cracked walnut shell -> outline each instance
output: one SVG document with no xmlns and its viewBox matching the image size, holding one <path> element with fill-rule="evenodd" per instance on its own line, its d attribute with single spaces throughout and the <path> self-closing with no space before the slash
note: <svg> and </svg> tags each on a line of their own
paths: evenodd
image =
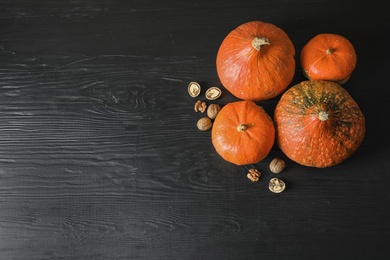
<svg viewBox="0 0 390 260">
<path fill-rule="evenodd" d="M 214 100 L 220 97 L 222 93 L 222 91 L 217 87 L 211 87 L 206 91 L 205 96 L 206 98 L 210 100 Z"/>
<path fill-rule="evenodd" d="M 269 182 L 269 187 L 270 191 L 271 191 L 275 193 L 280 193 L 284 190 L 286 186 L 284 182 L 281 180 L 277 178 L 272 178 Z"/>
<path fill-rule="evenodd" d="M 188 86 L 188 92 L 191 97 L 196 97 L 200 94 L 201 90 L 200 84 L 196 82 L 190 82 Z"/>
</svg>

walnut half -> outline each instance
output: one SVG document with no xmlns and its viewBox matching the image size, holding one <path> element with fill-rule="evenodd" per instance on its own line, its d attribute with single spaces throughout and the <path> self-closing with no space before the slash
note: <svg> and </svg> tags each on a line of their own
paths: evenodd
<svg viewBox="0 0 390 260">
<path fill-rule="evenodd" d="M 206 98 L 210 100 L 214 100 L 220 97 L 222 93 L 222 91 L 217 87 L 211 87 L 206 91 L 205 96 Z"/>
<path fill-rule="evenodd" d="M 272 178 L 269 182 L 269 187 L 270 191 L 274 192 L 275 193 L 280 193 L 284 190 L 286 186 L 284 182 L 281 180 L 277 178 Z"/>
<path fill-rule="evenodd" d="M 201 90 L 200 84 L 196 82 L 190 82 L 188 86 L 188 92 L 191 97 L 196 97 L 200 94 Z"/>
</svg>

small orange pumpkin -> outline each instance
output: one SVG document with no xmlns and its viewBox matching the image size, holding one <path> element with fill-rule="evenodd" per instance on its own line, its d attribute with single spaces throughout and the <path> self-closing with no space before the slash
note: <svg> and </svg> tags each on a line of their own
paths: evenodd
<svg viewBox="0 0 390 260">
<path fill-rule="evenodd" d="M 218 76 L 223 86 L 230 92 L 239 99 L 255 101 L 270 99 L 276 96 L 287 88 L 293 78 L 295 71 L 295 50 L 292 42 L 288 36 L 283 30 L 272 24 L 259 21 L 252 21 L 243 24 L 231 31 L 225 38 L 221 44 L 217 54 L 216 65 Z"/>
<path fill-rule="evenodd" d="M 356 66 L 357 60 L 357 56 L 354 48 L 351 42 L 343 36 L 335 34 L 324 33 L 317 35 L 307 42 L 303 48 L 301 54 L 301 65 L 303 70 L 303 74 L 309 79 L 316 80 L 327 80 L 335 82 L 339 84 L 344 84 L 350 77 Z"/>
<path fill-rule="evenodd" d="M 275 138 L 275 129 L 273 121 L 263 108 L 250 101 L 238 101 L 226 104 L 218 114 L 213 124 L 212 131 L 212 142 L 218 154 L 225 160 L 237 165 L 244 165 L 257 163 L 267 156 L 273 146 Z"/>
<path fill-rule="evenodd" d="M 330 81 L 304 81 L 288 89 L 280 99 L 275 109 L 274 120 L 276 127 L 276 137 L 277 143 L 286 156 L 298 163 L 303 165 L 321 168 L 332 166 L 341 163 L 353 154 L 361 144 L 364 138 L 365 132 L 365 119 L 358 105 L 352 98 L 346 90 L 338 84 Z"/>
</svg>

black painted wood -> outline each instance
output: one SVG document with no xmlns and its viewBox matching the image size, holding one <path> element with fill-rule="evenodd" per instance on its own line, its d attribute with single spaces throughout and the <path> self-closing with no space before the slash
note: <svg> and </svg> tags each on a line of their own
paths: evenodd
<svg viewBox="0 0 390 260">
<path fill-rule="evenodd" d="M 328 0 L 308 1 L 298 0 L 228 1 L 61 1 L 0 1 L 0 259 L 328 259 L 386 259 L 390 256 L 388 211 L 389 197 L 389 129 L 388 115 L 390 93 L 388 87 L 389 57 L 387 40 L 390 23 L 385 1 L 357 2 Z M 235 100 L 220 84 L 215 69 L 215 58 L 219 45 L 228 32 L 240 24 L 252 20 L 261 20 L 273 23 L 286 31 L 294 43 L 297 53 L 297 69 L 292 85 L 304 80 L 299 65 L 299 53 L 305 42 L 318 33 L 329 32 L 345 35 L 354 44 L 358 55 L 358 66 L 345 87 L 359 104 L 367 119 L 367 135 L 362 145 L 354 155 L 340 165 L 325 169 L 315 169 L 301 166 L 287 159 L 275 145 L 268 157 L 255 166 L 263 173 L 261 181 L 253 184 L 246 177 L 246 169 L 224 161 L 215 153 L 210 140 L 210 131 L 200 133 L 195 126 L 201 115 L 193 110 L 195 100 L 186 93 L 189 81 L 198 81 L 206 88 L 215 84 L 225 90 L 218 102 L 222 105 Z M 272 194 L 267 187 L 268 180 L 274 176 L 268 169 L 268 164 L 276 155 L 286 159 L 287 167 L 279 176 L 289 186 L 282 194 Z M 279 98 L 259 102 L 271 115 Z"/>
</svg>

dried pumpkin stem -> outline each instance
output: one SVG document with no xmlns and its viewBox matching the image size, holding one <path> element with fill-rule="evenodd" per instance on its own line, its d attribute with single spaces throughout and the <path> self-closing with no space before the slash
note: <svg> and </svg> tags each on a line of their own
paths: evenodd
<svg viewBox="0 0 390 260">
<path fill-rule="evenodd" d="M 252 45 L 256 50 L 260 50 L 264 45 L 270 45 L 270 41 L 266 38 L 262 37 L 255 37 L 252 41 Z"/>
<path fill-rule="evenodd" d="M 330 48 L 326 50 L 326 54 L 328 55 L 333 53 L 334 51 L 334 50 Z"/>
<path fill-rule="evenodd" d="M 247 130 L 248 126 L 244 124 L 241 124 L 237 126 L 237 130 L 240 132 L 245 132 Z"/>
<path fill-rule="evenodd" d="M 322 121 L 327 121 L 329 118 L 329 113 L 322 111 L 320 111 L 318 115 L 319 120 Z"/>
</svg>

